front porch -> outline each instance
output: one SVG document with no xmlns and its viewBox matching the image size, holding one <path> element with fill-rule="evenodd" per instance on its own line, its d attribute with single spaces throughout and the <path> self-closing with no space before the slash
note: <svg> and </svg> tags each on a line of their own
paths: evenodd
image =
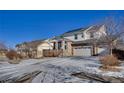
<svg viewBox="0 0 124 93">
<path fill-rule="evenodd" d="M 53 49 L 51 50 L 47 49 L 46 51 L 45 49 L 43 53 L 45 57 L 46 55 L 53 56 L 72 56 L 72 44 L 71 46 L 72 42 L 72 41 L 69 40 L 64 38 L 58 38 L 60 39 L 55 39 L 50 42 L 51 43 L 53 43 Z"/>
</svg>

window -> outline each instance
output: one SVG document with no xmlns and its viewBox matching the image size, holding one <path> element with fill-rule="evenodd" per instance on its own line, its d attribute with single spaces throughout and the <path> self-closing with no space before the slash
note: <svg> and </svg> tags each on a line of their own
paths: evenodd
<svg viewBox="0 0 124 93">
<path fill-rule="evenodd" d="M 53 45 L 53 50 L 57 49 L 56 48 L 56 42 L 54 42 Z"/>
<path fill-rule="evenodd" d="M 78 39 L 78 35 L 76 33 L 74 36 L 74 39 Z"/>
<path fill-rule="evenodd" d="M 84 34 L 82 32 L 82 38 L 84 38 Z"/>
<path fill-rule="evenodd" d="M 61 49 L 62 45 L 62 44 L 61 40 L 59 43 L 58 41 L 58 49 Z"/>
<path fill-rule="evenodd" d="M 65 44 L 67 44 L 67 41 L 65 41 Z"/>
<path fill-rule="evenodd" d="M 90 35 L 90 38 L 93 38 L 94 36 L 92 32 Z"/>
<path fill-rule="evenodd" d="M 67 48 L 67 42 L 65 40 L 65 51 Z"/>
<path fill-rule="evenodd" d="M 65 51 L 67 49 L 67 45 L 65 45 Z"/>
</svg>

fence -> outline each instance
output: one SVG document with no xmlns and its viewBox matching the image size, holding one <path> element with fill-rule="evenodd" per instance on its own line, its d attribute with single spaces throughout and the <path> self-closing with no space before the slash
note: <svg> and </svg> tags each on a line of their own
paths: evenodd
<svg viewBox="0 0 124 93">
<path fill-rule="evenodd" d="M 57 57 L 62 55 L 63 54 L 63 50 L 43 50 L 43 56 L 46 57 Z"/>
<path fill-rule="evenodd" d="M 124 60 L 124 50 L 114 49 L 112 50 L 114 51 L 112 51 L 115 56 L 119 59 Z"/>
</svg>

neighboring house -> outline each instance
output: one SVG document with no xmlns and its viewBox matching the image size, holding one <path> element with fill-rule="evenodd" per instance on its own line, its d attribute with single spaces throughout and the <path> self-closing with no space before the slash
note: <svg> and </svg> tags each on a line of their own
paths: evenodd
<svg viewBox="0 0 124 93">
<path fill-rule="evenodd" d="M 7 50 L 5 49 L 0 49 L 0 57 L 5 57 L 7 52 Z"/>
<path fill-rule="evenodd" d="M 4 45 L 0 44 L 0 57 L 5 57 L 7 52 L 8 51 Z"/>
<path fill-rule="evenodd" d="M 104 35 L 106 35 L 106 30 L 104 25 L 101 25 L 97 26 L 92 26 L 85 28 L 81 28 L 70 31 L 67 32 L 61 35 L 54 38 L 57 42 L 53 45 L 55 46 L 59 46 L 58 45 L 62 47 L 62 49 L 66 50 L 63 48 L 65 47 L 64 43 L 65 41 L 68 45 L 68 49 L 67 50 L 71 53 L 67 56 L 87 56 L 96 55 L 101 52 L 105 50 L 105 48 L 103 47 L 95 47 L 94 48 L 93 43 L 95 39 L 97 40 Z M 64 42 L 60 42 L 60 40 L 62 41 Z M 59 41 L 58 39 L 59 37 Z M 66 53 L 65 51 L 64 53 Z"/>
<path fill-rule="evenodd" d="M 52 49 L 52 45 L 49 45 L 51 44 L 47 42 L 49 41 L 43 40 L 38 40 L 30 42 L 25 42 L 21 44 L 17 44 L 16 47 L 17 52 L 23 56 L 25 58 L 39 58 L 43 57 L 43 50 L 46 49 Z"/>
</svg>

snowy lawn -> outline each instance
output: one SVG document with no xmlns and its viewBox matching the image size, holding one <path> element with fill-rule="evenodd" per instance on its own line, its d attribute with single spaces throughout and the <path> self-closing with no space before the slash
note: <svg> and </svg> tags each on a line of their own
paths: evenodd
<svg viewBox="0 0 124 93">
<path fill-rule="evenodd" d="M 99 68 L 101 65 L 98 59 L 98 57 L 65 57 L 61 58 L 50 58 L 38 59 L 34 59 L 24 60 L 22 61 L 18 64 L 10 64 L 7 62 L 0 61 L 0 81 L 3 82 L 26 82 L 22 79 L 29 80 L 28 82 L 39 83 L 54 83 L 52 82 L 58 83 L 71 82 L 75 83 L 94 82 L 98 82 L 100 81 L 92 80 L 88 79 L 90 78 L 80 78 L 72 75 L 72 74 L 77 73 L 85 72 L 88 73 L 104 76 L 108 76 L 124 78 L 124 67 L 123 63 L 120 67 L 121 69 L 119 72 L 105 71 L 100 70 Z"/>
</svg>

